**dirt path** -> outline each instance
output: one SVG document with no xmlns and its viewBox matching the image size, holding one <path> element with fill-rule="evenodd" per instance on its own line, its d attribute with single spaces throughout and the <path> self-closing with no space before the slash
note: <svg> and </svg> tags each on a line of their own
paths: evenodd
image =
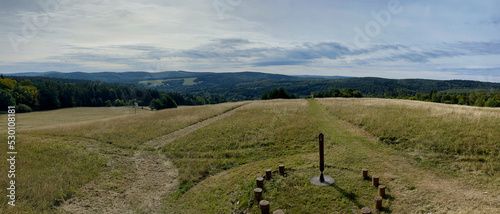
<svg viewBox="0 0 500 214">
<path fill-rule="evenodd" d="M 322 127 L 333 136 L 335 135 L 335 127 L 340 125 L 345 127 L 355 134 L 369 138 L 371 145 L 364 142 L 355 140 L 347 146 L 358 154 L 366 154 L 369 158 L 370 163 L 373 165 L 373 171 L 378 173 L 382 182 L 387 185 L 393 198 L 389 207 L 393 213 L 500 213 L 500 196 L 498 196 L 498 190 L 481 190 L 469 185 L 464 179 L 451 178 L 451 176 L 442 175 L 438 175 L 434 172 L 414 166 L 404 157 L 393 153 L 390 148 L 375 145 L 376 139 L 365 132 L 347 123 L 344 123 L 334 118 L 325 108 L 315 101 L 310 101 L 311 111 L 317 119 Z"/>
<path fill-rule="evenodd" d="M 204 127 L 214 122 L 223 118 L 225 118 L 234 114 L 234 110 L 236 109 L 233 109 L 229 111 L 219 115 L 212 117 L 208 119 L 192 125 L 176 131 L 167 135 L 162 136 L 151 140 L 143 144 L 143 147 L 148 148 L 148 147 L 158 149 L 169 143 L 174 141 L 178 138 L 187 135 L 192 132 Z"/>
<path fill-rule="evenodd" d="M 72 213 L 76 214 L 87 213 L 117 213 L 121 214 L 134 213 L 161 213 L 163 208 L 162 203 L 163 198 L 168 194 L 176 191 L 178 184 L 178 171 L 176 167 L 170 160 L 160 153 L 148 151 L 148 148 L 160 148 L 166 144 L 173 141 L 178 138 L 204 127 L 218 120 L 234 114 L 236 108 L 158 138 L 152 140 L 145 143 L 136 151 L 129 151 L 120 149 L 111 145 L 94 142 L 89 149 L 96 150 L 108 158 L 107 166 L 107 170 L 101 173 L 98 178 L 82 187 L 75 195 L 57 208 L 60 213 Z"/>
</svg>

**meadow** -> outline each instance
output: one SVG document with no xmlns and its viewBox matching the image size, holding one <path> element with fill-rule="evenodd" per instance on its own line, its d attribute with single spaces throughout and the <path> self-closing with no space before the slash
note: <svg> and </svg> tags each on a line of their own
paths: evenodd
<svg viewBox="0 0 500 214">
<path fill-rule="evenodd" d="M 25 121 L 19 131 L 19 149 L 24 158 L 19 163 L 19 204 L 14 208 L 6 206 L 6 197 L 0 199 L 1 213 L 124 213 L 259 213 L 253 194 L 256 177 L 264 176 L 264 169 L 273 169 L 273 179 L 265 181 L 263 198 L 271 202 L 271 210 L 281 209 L 288 213 L 356 213 L 363 207 L 372 207 L 378 189 L 361 176 L 361 168 L 368 168 L 370 176 L 380 176 L 380 183 L 387 186 L 387 195 L 383 200 L 383 208 L 379 213 L 496 213 L 500 211 L 500 180 L 497 175 L 498 165 L 500 109 L 480 108 L 403 100 L 326 98 L 322 99 L 269 100 L 233 103 L 141 112 L 136 115 L 102 114 L 75 121 L 71 112 L 39 112 L 30 119 L 29 114 L 18 116 Z M 335 183 L 328 187 L 313 186 L 308 179 L 319 174 L 318 153 L 318 133 L 325 134 L 325 174 L 335 178 Z M 156 181 L 170 186 L 160 192 L 155 185 L 141 190 L 132 188 Z M 55 115 L 59 121 L 39 127 L 48 118 L 47 114 Z M 279 163 L 286 166 L 286 175 L 282 176 L 277 172 Z M 0 185 L 6 186 L 6 177 L 0 177 Z M 142 198 L 148 203 L 132 203 Z M 7 165 L 1 164 L 0 171 L 6 171 Z M 0 152 L 5 153 L 5 148 L 0 146 Z"/>
</svg>

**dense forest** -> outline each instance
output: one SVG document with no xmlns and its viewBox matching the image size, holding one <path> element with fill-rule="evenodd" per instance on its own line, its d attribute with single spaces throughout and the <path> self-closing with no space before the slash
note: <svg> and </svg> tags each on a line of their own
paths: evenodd
<svg viewBox="0 0 500 214">
<path fill-rule="evenodd" d="M 482 93 L 486 95 L 500 93 L 500 83 L 496 83 L 464 80 L 437 80 L 415 79 L 390 79 L 370 77 L 350 78 L 341 78 L 312 76 L 302 77 L 253 72 L 217 73 L 177 71 L 167 71 L 154 73 L 142 72 L 114 72 L 84 73 L 80 72 L 66 73 L 51 72 L 47 73 L 39 73 L 40 76 L 74 79 L 95 80 L 106 82 L 123 83 L 128 83 L 165 92 L 172 91 L 184 94 L 190 94 L 203 97 L 223 97 L 229 101 L 252 100 L 260 99 L 264 93 L 276 88 L 282 88 L 297 97 L 307 97 L 314 93 L 323 93 L 333 88 L 352 88 L 360 91 L 364 97 L 391 98 L 411 97 L 417 94 L 428 94 L 432 89 L 442 95 L 447 94 L 451 95 L 476 94 Z"/>
<path fill-rule="evenodd" d="M 207 98 L 199 96 L 181 94 L 174 92 L 162 92 L 152 89 L 146 89 L 142 87 L 131 84 L 108 83 L 82 80 L 67 80 L 38 77 L 14 77 L 4 78 L 0 78 L 0 107 L 7 110 L 7 106 L 16 106 L 18 112 L 29 112 L 35 110 L 49 110 L 61 108 L 78 107 L 123 106 L 128 105 L 132 105 L 136 102 L 141 106 L 150 106 L 154 109 L 159 109 L 175 107 L 178 105 L 199 105 L 226 102 L 225 98 L 217 97 L 213 97 Z"/>
<path fill-rule="evenodd" d="M 338 78 L 328 79 L 322 78 L 300 77 L 252 72 L 230 73 L 203 73 L 179 71 L 154 73 L 140 72 L 131 72 L 115 73 L 111 72 L 93 73 L 51 73 L 38 76 L 10 76 L 0 81 L 0 106 L 16 105 L 20 111 L 43 110 L 81 106 L 119 106 L 132 104 L 136 102 L 142 106 L 149 106 L 153 109 L 171 108 L 180 105 L 197 105 L 210 104 L 233 101 L 282 98 L 335 97 L 365 97 L 406 99 L 476 106 L 500 107 L 500 83 L 496 83 L 462 80 L 446 80 L 405 79 L 401 80 L 368 77 L 360 78 Z M 77 79 L 63 79 L 72 77 Z"/>
<path fill-rule="evenodd" d="M 417 93 L 413 96 L 409 96 L 387 97 L 390 98 L 405 99 L 425 101 L 430 102 L 435 102 L 439 103 L 452 104 L 466 105 L 482 107 L 500 107 L 500 93 L 482 93 L 484 92 L 476 93 L 471 92 L 467 93 L 455 94 L 439 93 L 435 90 L 431 90 L 428 94 L 421 94 Z"/>
</svg>

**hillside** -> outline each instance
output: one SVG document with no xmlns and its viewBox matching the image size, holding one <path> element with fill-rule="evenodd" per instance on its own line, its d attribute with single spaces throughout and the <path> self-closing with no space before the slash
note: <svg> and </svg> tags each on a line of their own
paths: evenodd
<svg viewBox="0 0 500 214">
<path fill-rule="evenodd" d="M 333 77 L 327 78 L 323 76 L 305 76 L 300 77 L 252 72 L 228 73 L 190 72 L 182 71 L 168 71 L 155 73 L 139 72 L 126 72 L 120 73 L 112 72 L 90 73 L 75 72 L 71 73 L 46 73 L 39 76 L 58 78 L 79 79 L 137 84 L 162 91 L 170 91 L 208 97 L 221 96 L 233 101 L 250 100 L 258 99 L 266 91 L 276 88 L 282 87 L 299 97 L 311 96 L 311 92 L 325 92 L 332 88 L 353 88 L 362 92 L 365 96 L 374 97 L 387 97 L 412 96 L 417 93 L 428 94 L 432 89 L 440 93 L 458 94 L 463 93 L 500 93 L 500 83 L 493 83 L 463 80 L 436 80 L 414 79 L 389 79 L 370 77 L 353 78 Z"/>
<path fill-rule="evenodd" d="M 368 168 L 370 176 L 380 176 L 380 183 L 387 186 L 387 195 L 383 200 L 382 213 L 500 213 L 499 199 L 500 183 L 499 145 L 500 133 L 496 131 L 500 120 L 500 109 L 438 104 L 404 100 L 370 99 L 309 99 L 257 101 L 188 107 L 158 111 L 143 111 L 131 116 L 126 107 L 105 108 L 107 118 L 99 118 L 97 108 L 81 108 L 19 114 L 19 151 L 23 153 L 23 159 L 19 162 L 18 185 L 19 204 L 14 208 L 6 207 L 6 198 L 0 199 L 2 213 L 79 213 L 83 212 L 120 213 L 130 212 L 143 213 L 259 213 L 252 196 L 256 177 L 263 176 L 265 169 L 273 169 L 272 180 L 265 180 L 263 197 L 271 202 L 271 210 L 281 209 L 288 213 L 353 213 L 366 206 L 372 208 L 377 189 L 361 177 L 361 168 Z M 329 187 L 318 187 L 310 184 L 309 179 L 318 173 L 318 133 L 325 133 L 325 174 L 335 178 L 335 184 Z M 93 117 L 80 117 L 75 123 L 73 110 L 83 114 L 93 113 Z M 279 164 L 286 165 L 286 177 L 276 171 Z M 45 125 L 41 122 L 53 116 L 59 122 Z M 6 171 L 8 167 L 2 163 L 0 170 Z M 7 177 L 1 177 L 0 183 L 5 184 Z M 4 147 L 0 147 L 0 152 L 6 152 Z M 6 121 L 4 114 L 0 120 Z"/>
</svg>

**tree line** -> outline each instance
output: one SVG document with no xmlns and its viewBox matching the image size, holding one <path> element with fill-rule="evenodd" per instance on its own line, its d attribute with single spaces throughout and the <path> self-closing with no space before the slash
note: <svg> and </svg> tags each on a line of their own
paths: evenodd
<svg viewBox="0 0 500 214">
<path fill-rule="evenodd" d="M 417 100 L 431 102 L 450 104 L 454 104 L 474 106 L 483 107 L 500 107 L 500 93 L 485 93 L 481 92 L 477 93 L 471 92 L 468 93 L 454 94 L 439 93 L 435 90 L 431 90 L 428 94 L 421 94 L 417 93 L 413 96 L 401 97 L 395 97 L 397 98 L 404 99 Z"/>
<path fill-rule="evenodd" d="M 73 81 L 57 81 L 53 79 L 37 78 L 22 77 L 12 78 L 0 78 L 0 112 L 8 106 L 16 106 L 17 112 L 28 112 L 40 110 L 49 110 L 61 108 L 78 107 L 122 106 L 133 105 L 136 101 L 139 106 L 149 106 L 153 109 L 175 108 L 178 105 L 199 105 L 220 103 L 227 101 L 221 97 L 204 97 L 191 95 L 187 95 L 174 92 L 162 92 L 152 89 L 148 89 L 130 84 L 110 83 L 77 80 Z"/>
<path fill-rule="evenodd" d="M 341 89 L 333 88 L 325 92 L 321 92 L 311 93 L 311 96 L 307 97 L 308 98 L 314 98 L 335 97 L 356 97 L 358 98 L 363 97 L 362 93 L 359 91 L 351 88 Z M 292 99 L 296 98 L 296 96 L 288 92 L 283 88 L 276 88 L 269 91 L 267 91 L 262 94 L 261 97 L 262 100 L 273 99 Z"/>
</svg>

